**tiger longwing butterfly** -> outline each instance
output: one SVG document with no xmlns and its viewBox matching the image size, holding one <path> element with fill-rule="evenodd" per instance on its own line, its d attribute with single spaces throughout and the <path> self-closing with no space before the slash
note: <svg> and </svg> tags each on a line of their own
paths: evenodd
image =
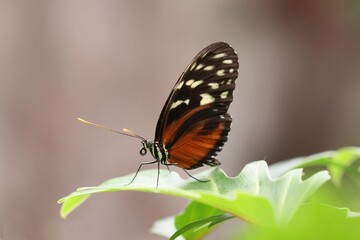
<svg viewBox="0 0 360 240">
<path fill-rule="evenodd" d="M 80 121 L 118 133 L 140 139 L 143 146 L 139 154 L 144 155 L 149 151 L 155 159 L 154 161 L 146 162 L 141 163 L 136 172 L 130 184 L 134 181 L 139 171 L 143 165 L 157 163 L 158 167 L 157 186 L 159 182 L 160 164 L 168 166 L 173 165 L 180 167 L 191 177 L 199 181 L 202 181 L 190 175 L 186 170 L 194 169 L 204 165 L 215 166 L 221 164 L 215 157 L 222 148 L 227 139 L 232 119 L 228 112 L 229 106 L 233 99 L 233 91 L 235 87 L 235 81 L 238 75 L 238 57 L 234 50 L 229 44 L 222 42 L 217 42 L 208 46 L 198 53 L 186 68 L 173 88 L 162 110 L 157 123 L 154 141 L 146 139 L 126 129 L 122 131 L 117 131 L 79 118 Z"/>
</svg>

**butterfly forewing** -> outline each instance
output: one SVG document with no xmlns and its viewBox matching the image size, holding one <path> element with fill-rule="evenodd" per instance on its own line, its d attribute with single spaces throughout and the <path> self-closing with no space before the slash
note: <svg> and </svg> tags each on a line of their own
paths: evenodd
<svg viewBox="0 0 360 240">
<path fill-rule="evenodd" d="M 175 164 L 185 169 L 190 169 L 199 167 L 205 164 L 213 166 L 220 164 L 215 158 L 216 154 L 220 151 L 227 139 L 228 132 L 230 131 L 231 117 L 227 112 L 229 106 L 233 98 L 233 91 L 235 87 L 235 80 L 238 75 L 238 59 L 236 53 L 228 43 L 219 42 L 210 45 L 201 51 L 191 62 L 187 67 L 175 85 L 162 110 L 156 127 L 155 140 L 167 149 L 169 156 L 168 162 Z"/>
</svg>

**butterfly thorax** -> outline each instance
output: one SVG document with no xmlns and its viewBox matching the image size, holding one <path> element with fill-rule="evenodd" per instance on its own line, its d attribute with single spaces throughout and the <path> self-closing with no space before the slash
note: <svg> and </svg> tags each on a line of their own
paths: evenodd
<svg viewBox="0 0 360 240">
<path fill-rule="evenodd" d="M 142 155 L 145 155 L 148 150 L 156 160 L 160 161 L 160 163 L 165 164 L 166 164 L 169 156 L 167 149 L 162 145 L 156 141 L 148 140 L 142 141 L 143 147 L 140 151 L 141 156 Z"/>
</svg>

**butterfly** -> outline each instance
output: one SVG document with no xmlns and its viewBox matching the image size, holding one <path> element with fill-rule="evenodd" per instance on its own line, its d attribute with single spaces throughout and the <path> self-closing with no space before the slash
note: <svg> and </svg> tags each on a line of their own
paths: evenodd
<svg viewBox="0 0 360 240">
<path fill-rule="evenodd" d="M 144 155 L 149 151 L 155 160 L 148 162 L 144 162 L 140 164 L 130 184 L 132 183 L 143 165 L 158 163 L 157 187 L 159 182 L 160 164 L 168 166 L 173 165 L 182 168 L 189 176 L 199 181 L 204 182 L 190 175 L 186 170 L 194 169 L 204 165 L 215 166 L 220 165 L 220 162 L 216 159 L 217 153 L 221 151 L 224 144 L 227 141 L 232 119 L 228 111 L 229 106 L 233 99 L 233 93 L 235 86 L 235 81 L 238 76 L 238 58 L 236 53 L 230 45 L 224 42 L 216 42 L 206 47 L 198 53 L 186 68 L 176 83 L 165 103 L 157 123 L 154 140 L 149 140 L 142 137 L 127 129 L 119 131 L 78 118 L 80 121 L 118 133 L 139 139 L 141 140 L 142 146 L 139 154 Z"/>
</svg>

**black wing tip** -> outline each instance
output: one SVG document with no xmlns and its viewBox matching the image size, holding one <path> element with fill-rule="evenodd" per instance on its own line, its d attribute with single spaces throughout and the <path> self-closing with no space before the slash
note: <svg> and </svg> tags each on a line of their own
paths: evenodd
<svg viewBox="0 0 360 240">
<path fill-rule="evenodd" d="M 223 45 L 230 46 L 230 47 L 232 46 L 228 43 L 224 41 L 218 41 L 216 42 L 215 42 L 209 45 L 209 46 L 214 45 Z"/>
<path fill-rule="evenodd" d="M 235 51 L 232 46 L 232 45 L 224 41 L 218 41 L 220 42 L 216 42 L 212 44 L 209 45 L 212 46 L 222 48 L 231 48 L 235 53 Z"/>
<path fill-rule="evenodd" d="M 204 166 L 204 164 L 209 166 L 213 167 L 221 165 L 221 162 L 216 159 L 212 158 L 210 158 L 205 160 L 204 160 L 195 164 L 188 168 L 185 169 L 187 170 L 191 170 Z"/>
</svg>

